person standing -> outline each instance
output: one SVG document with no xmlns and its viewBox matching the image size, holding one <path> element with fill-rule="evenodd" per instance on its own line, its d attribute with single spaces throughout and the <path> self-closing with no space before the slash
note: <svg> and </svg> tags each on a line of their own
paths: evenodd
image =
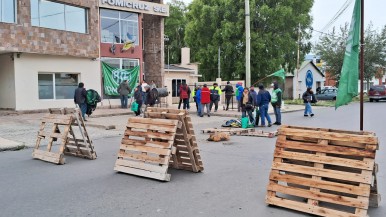
<svg viewBox="0 0 386 217">
<path fill-rule="evenodd" d="M 198 86 L 196 86 L 193 90 L 191 94 L 191 95 L 193 98 L 196 105 L 196 109 L 198 110 L 199 108 L 198 103 L 201 103 L 197 101 L 196 93 L 198 89 L 199 91 L 200 87 Z"/>
<path fill-rule="evenodd" d="M 144 80 L 143 80 L 141 85 L 143 100 L 143 101 L 146 106 L 146 96 L 147 96 L 145 87 L 148 86 L 147 82 Z"/>
<path fill-rule="evenodd" d="M 190 88 L 186 85 L 188 84 L 184 83 L 180 86 L 180 100 L 182 100 L 183 104 L 183 108 L 184 110 L 187 109 L 189 110 L 190 108 L 189 101 L 189 97 L 191 93 Z"/>
<path fill-rule="evenodd" d="M 240 112 L 241 106 L 242 102 L 241 104 L 241 97 L 243 93 L 244 88 L 242 87 L 242 83 L 240 82 L 239 81 L 236 85 L 236 98 L 238 105 L 237 104 L 238 112 Z"/>
<path fill-rule="evenodd" d="M 311 103 L 316 103 L 317 101 L 317 100 L 312 90 L 312 88 L 308 87 L 306 91 L 306 92 L 303 93 L 302 98 L 305 105 L 305 107 L 304 116 L 307 117 L 310 115 L 312 117 L 314 116 L 314 112 L 313 114 Z"/>
<path fill-rule="evenodd" d="M 270 127 L 272 126 L 272 122 L 270 117 L 268 113 L 269 104 L 271 100 L 271 96 L 269 92 L 265 90 L 263 85 L 261 83 L 259 86 L 259 91 L 257 95 L 256 104 L 257 105 L 259 106 L 259 109 L 261 117 L 261 127 L 265 127 L 265 119 L 267 119 L 268 123 L 268 127 Z"/>
<path fill-rule="evenodd" d="M 141 86 L 137 86 L 135 89 L 134 96 L 135 101 L 138 105 L 138 109 L 139 110 L 135 111 L 135 115 L 138 116 L 141 114 L 141 107 L 143 103 L 142 88 Z"/>
<path fill-rule="evenodd" d="M 145 99 L 146 97 L 145 105 L 151 107 L 153 107 L 155 104 L 156 100 L 153 94 L 152 93 L 149 85 L 145 86 L 145 95 L 146 93 Z"/>
<path fill-rule="evenodd" d="M 242 107 L 241 105 L 242 113 L 242 117 L 246 117 L 247 112 L 248 114 L 250 123 L 254 123 L 253 111 L 254 107 L 254 102 L 253 97 L 250 93 L 248 89 L 249 88 L 244 88 L 243 93 L 241 97 Z"/>
<path fill-rule="evenodd" d="M 118 86 L 117 91 L 120 95 L 121 103 L 121 108 L 128 108 L 128 96 L 131 92 L 131 90 L 128 84 L 128 82 L 129 81 L 125 80 Z"/>
<path fill-rule="evenodd" d="M 197 114 L 198 116 L 202 116 L 201 107 L 201 89 L 200 87 L 196 87 L 195 94 L 195 100 L 197 108 Z"/>
<path fill-rule="evenodd" d="M 151 89 L 157 88 L 157 87 L 154 80 L 151 80 L 150 89 L 153 90 Z"/>
<path fill-rule="evenodd" d="M 81 111 L 83 120 L 86 121 L 85 116 L 85 115 L 87 111 L 87 104 L 86 100 L 87 94 L 85 87 L 84 89 L 84 84 L 85 83 L 81 82 L 78 84 L 78 88 L 75 89 L 74 98 L 74 103 L 78 105 Z"/>
<path fill-rule="evenodd" d="M 219 88 L 217 83 L 214 83 L 212 87 L 208 88 L 210 89 L 210 94 L 211 94 L 210 98 L 211 100 L 210 105 L 210 109 L 211 111 L 214 103 L 215 106 L 215 110 L 213 111 L 217 112 L 218 108 L 218 103 L 220 99 L 220 96 L 222 93 L 221 89 Z"/>
<path fill-rule="evenodd" d="M 232 85 L 231 86 L 230 81 L 228 81 L 226 86 L 225 87 L 222 91 L 225 92 L 225 93 L 226 109 L 224 110 L 228 111 L 230 102 L 234 92 Z"/>
<path fill-rule="evenodd" d="M 206 84 L 204 84 L 202 89 L 201 90 L 201 116 L 199 117 L 203 117 L 203 114 L 206 106 L 207 112 L 208 117 L 210 117 L 210 111 L 209 107 L 211 100 L 211 94 L 209 89 Z"/>
<path fill-rule="evenodd" d="M 272 93 L 272 97 L 271 102 L 274 112 L 276 121 L 275 120 L 274 125 L 281 125 L 281 114 L 282 96 L 282 91 L 279 87 L 278 83 L 276 82 L 273 83 L 274 89 Z"/>
</svg>

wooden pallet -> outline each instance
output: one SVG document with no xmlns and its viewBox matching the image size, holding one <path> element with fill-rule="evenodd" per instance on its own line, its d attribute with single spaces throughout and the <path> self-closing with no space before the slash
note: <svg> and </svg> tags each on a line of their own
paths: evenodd
<svg viewBox="0 0 386 217">
<path fill-rule="evenodd" d="M 273 138 L 277 136 L 278 134 L 278 132 L 277 131 L 269 132 L 264 131 L 260 130 L 252 129 L 254 130 L 247 133 L 242 133 L 235 136 L 245 136 L 258 137 L 262 137 Z"/>
<path fill-rule="evenodd" d="M 50 114 L 54 114 L 71 115 L 73 116 L 72 123 L 69 131 L 70 135 L 67 141 L 65 149 L 64 154 L 93 160 L 97 158 L 97 155 L 94 149 L 93 143 L 87 131 L 85 123 L 82 117 L 81 112 L 79 108 L 59 108 L 61 109 L 50 108 L 49 110 Z"/>
<path fill-rule="evenodd" d="M 321 216 L 367 216 L 367 210 L 369 206 L 369 199 L 375 161 L 375 154 L 378 147 L 378 140 L 373 133 L 335 130 L 330 129 L 283 126 L 279 130 L 279 134 L 276 145 L 266 200 L 268 204 L 287 208 L 303 212 Z"/>
<path fill-rule="evenodd" d="M 149 107 L 145 112 L 145 117 L 166 119 L 177 120 L 181 121 L 182 127 L 177 130 L 176 136 L 174 142 L 174 146 L 176 149 L 176 153 L 172 155 L 171 166 L 172 164 L 173 168 L 187 170 L 195 172 L 200 172 L 204 170 L 203 163 L 199 151 L 195 134 L 189 113 L 187 111 L 174 109 L 160 108 Z"/>
<path fill-rule="evenodd" d="M 167 173 L 171 156 L 174 151 L 173 145 L 179 121 L 175 120 L 167 120 L 144 118 L 129 118 L 125 133 L 120 146 L 120 150 L 118 154 L 118 158 L 115 164 L 114 170 L 125 173 L 161 180 L 166 181 L 170 181 L 170 174 Z"/>
<path fill-rule="evenodd" d="M 65 164 L 64 152 L 66 144 L 68 140 L 68 134 L 70 130 L 73 119 L 72 115 L 61 115 L 51 114 L 43 117 L 38 134 L 36 142 L 35 147 L 32 154 L 33 158 L 57 164 Z M 53 144 L 56 140 L 60 142 L 59 150 L 56 152 L 52 151 Z M 42 149 L 41 144 L 47 138 L 48 142 L 46 149 Z M 50 126 L 47 125 L 51 125 L 51 131 L 47 131 L 46 128 Z M 59 128 L 64 126 L 64 130 L 60 132 Z"/>
<path fill-rule="evenodd" d="M 247 134 L 254 131 L 254 129 L 250 128 L 251 129 L 235 128 L 207 128 L 209 129 L 204 129 L 203 128 L 202 133 L 207 133 L 209 134 L 214 133 L 225 132 L 230 134 L 231 135 L 236 135 Z"/>
</svg>

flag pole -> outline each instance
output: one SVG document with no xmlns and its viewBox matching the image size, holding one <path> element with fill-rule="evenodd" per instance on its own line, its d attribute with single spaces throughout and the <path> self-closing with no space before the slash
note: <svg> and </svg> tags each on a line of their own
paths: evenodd
<svg viewBox="0 0 386 217">
<path fill-rule="evenodd" d="M 363 124 L 364 126 L 364 96 L 363 98 L 364 92 L 364 52 L 365 48 L 364 39 L 364 0 L 361 0 L 361 43 L 360 62 L 360 130 L 363 131 L 364 129 Z"/>
</svg>

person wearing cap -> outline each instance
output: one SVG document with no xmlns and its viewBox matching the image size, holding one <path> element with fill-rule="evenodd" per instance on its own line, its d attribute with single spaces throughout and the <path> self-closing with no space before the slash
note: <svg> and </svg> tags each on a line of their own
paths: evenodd
<svg viewBox="0 0 386 217">
<path fill-rule="evenodd" d="M 271 104 L 272 104 L 275 116 L 276 121 L 275 121 L 274 125 L 281 125 L 281 113 L 282 95 L 282 91 L 279 87 L 278 83 L 276 82 L 274 82 L 273 85 L 274 89 L 272 92 Z"/>
<path fill-rule="evenodd" d="M 222 91 L 225 92 L 226 108 L 225 110 L 228 111 L 230 102 L 234 92 L 232 85 L 231 86 L 230 81 L 228 81 L 226 86 L 225 87 Z"/>
<path fill-rule="evenodd" d="M 207 114 L 209 118 L 210 116 L 210 111 L 209 106 L 211 102 L 211 94 L 209 89 L 206 84 L 204 84 L 202 89 L 201 90 L 201 113 L 200 117 L 203 117 L 204 111 L 205 106 L 207 110 Z"/>
<path fill-rule="evenodd" d="M 264 85 L 260 83 L 259 87 L 259 91 L 257 95 L 256 101 L 256 105 L 259 106 L 259 109 L 261 117 L 261 127 L 265 127 L 265 119 L 267 119 L 268 123 L 268 127 L 270 127 L 272 126 L 272 122 L 270 117 L 268 113 L 269 104 L 271 101 L 271 96 L 269 92 L 264 89 Z"/>
<path fill-rule="evenodd" d="M 241 99 L 244 89 L 242 85 L 242 82 L 238 82 L 236 85 L 236 94 L 235 92 L 236 99 L 238 103 L 237 108 L 238 108 L 238 112 L 240 112 L 242 103 L 241 100 Z"/>
<path fill-rule="evenodd" d="M 217 83 L 214 83 L 212 87 L 208 88 L 210 89 L 210 95 L 211 93 L 210 98 L 211 99 L 210 106 L 210 112 L 212 109 L 214 103 L 215 106 L 215 110 L 213 111 L 217 112 L 218 108 L 218 103 L 220 99 L 220 96 L 222 93 L 221 89 L 219 88 Z"/>
</svg>

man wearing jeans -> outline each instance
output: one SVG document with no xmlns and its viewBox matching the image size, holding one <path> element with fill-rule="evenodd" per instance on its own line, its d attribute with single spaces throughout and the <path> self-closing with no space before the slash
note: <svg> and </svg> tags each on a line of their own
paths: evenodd
<svg viewBox="0 0 386 217">
<path fill-rule="evenodd" d="M 272 122 L 270 117 L 268 113 L 268 110 L 269 104 L 271 100 L 271 96 L 269 92 L 265 90 L 263 85 L 261 83 L 259 86 L 259 90 L 258 94 L 256 98 L 256 104 L 257 106 L 258 104 L 261 117 L 261 127 L 265 127 L 265 118 L 267 119 L 268 123 L 268 127 L 270 127 L 272 126 Z"/>
<path fill-rule="evenodd" d="M 128 84 L 128 81 L 126 80 L 124 80 L 119 86 L 117 89 L 117 91 L 120 95 L 121 103 L 121 108 L 128 108 L 128 96 L 131 92 L 131 90 Z"/>
<path fill-rule="evenodd" d="M 87 104 L 86 100 L 87 94 L 86 90 L 84 87 L 84 83 L 80 82 L 77 89 L 75 90 L 74 97 L 74 101 L 79 107 L 81 111 L 83 120 L 85 120 L 86 122 L 85 115 L 87 111 Z"/>
<path fill-rule="evenodd" d="M 273 107 L 274 112 L 276 120 L 274 124 L 275 125 L 281 125 L 281 112 L 282 96 L 282 92 L 280 88 L 279 87 L 277 82 L 274 82 L 273 87 L 274 85 L 274 89 L 272 93 L 271 103 Z"/>
</svg>

